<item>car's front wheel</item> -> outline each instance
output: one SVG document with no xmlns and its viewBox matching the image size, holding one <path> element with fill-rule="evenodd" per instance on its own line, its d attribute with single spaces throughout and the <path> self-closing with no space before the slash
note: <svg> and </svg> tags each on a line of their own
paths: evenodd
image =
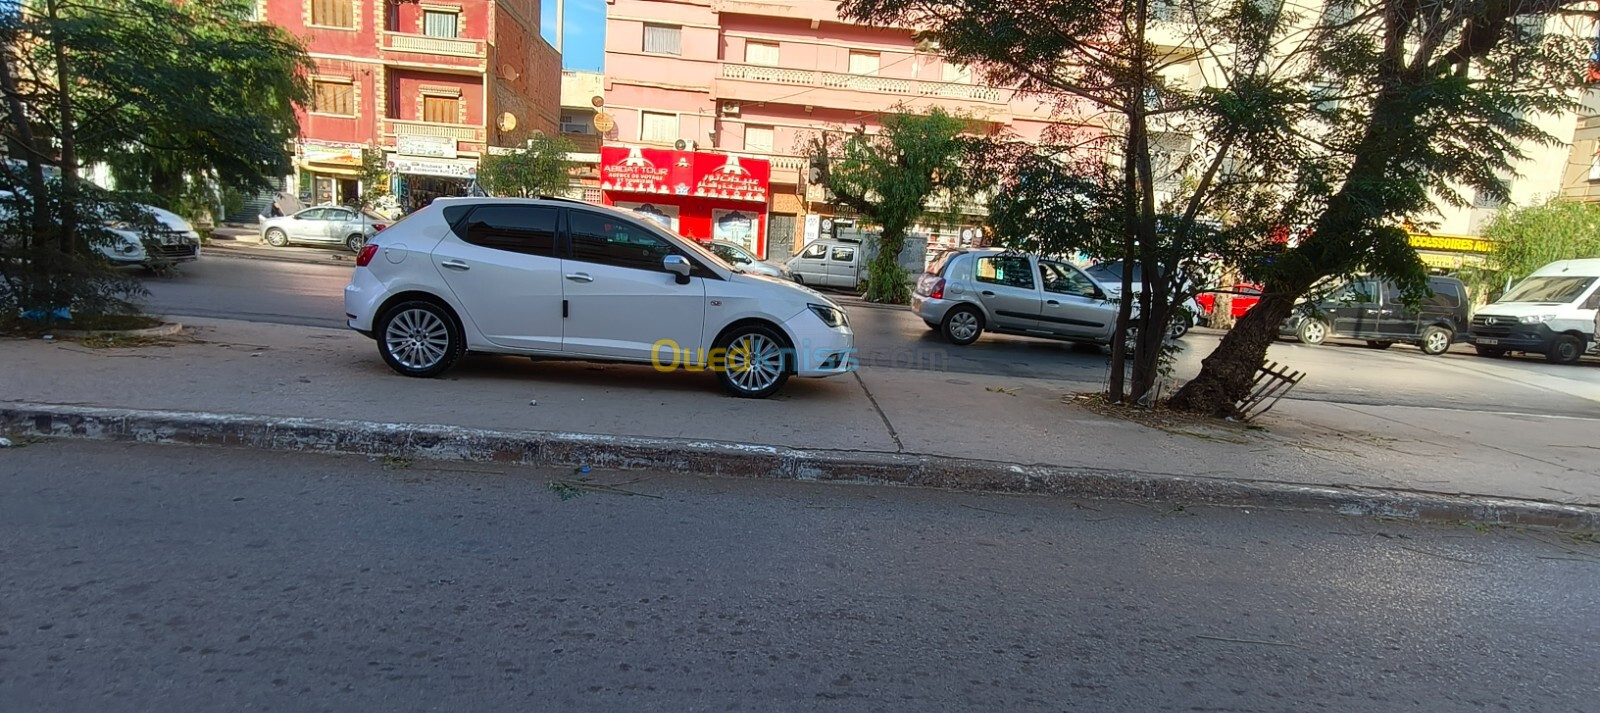
<svg viewBox="0 0 1600 713">
<path fill-rule="evenodd" d="M 395 371 L 403 375 L 422 378 L 437 376 L 452 367 L 465 351 L 465 343 L 461 329 L 450 312 L 437 303 L 423 300 L 414 300 L 395 305 L 382 315 L 376 328 L 379 350 L 386 363 Z"/>
<path fill-rule="evenodd" d="M 713 366 L 724 387 L 734 396 L 745 398 L 766 398 L 778 392 L 790 376 L 790 361 L 782 337 L 773 329 L 765 325 L 752 324 L 739 327 L 722 336 L 714 346 L 722 350 L 712 352 L 723 356 L 713 360 Z"/>
<path fill-rule="evenodd" d="M 351 252 L 359 254 L 366 243 L 366 239 L 364 235 L 360 234 L 352 234 L 345 240 L 345 245 Z"/>
<path fill-rule="evenodd" d="M 976 309 L 965 305 L 955 307 L 948 312 L 941 324 L 941 332 L 948 341 L 958 345 L 967 345 L 975 341 L 981 333 L 983 328 L 983 319 Z"/>
<path fill-rule="evenodd" d="M 1453 341 L 1453 334 L 1448 330 L 1441 327 L 1434 326 L 1424 329 L 1420 336 L 1419 347 L 1423 353 L 1432 356 L 1442 355 L 1449 350 Z"/>
<path fill-rule="evenodd" d="M 1562 334 L 1557 336 L 1546 354 L 1547 360 L 1553 363 L 1562 364 L 1573 364 L 1579 360 L 1584 350 L 1584 345 L 1581 339 L 1571 334 Z"/>
<path fill-rule="evenodd" d="M 1311 318 L 1305 318 L 1296 330 L 1296 335 L 1300 342 L 1309 345 L 1320 345 L 1326 341 L 1328 330 L 1327 324 L 1319 319 Z"/>
<path fill-rule="evenodd" d="M 280 229 L 274 228 L 266 231 L 265 240 L 268 245 L 274 247 L 284 247 L 288 245 L 289 241 L 285 232 Z"/>
</svg>

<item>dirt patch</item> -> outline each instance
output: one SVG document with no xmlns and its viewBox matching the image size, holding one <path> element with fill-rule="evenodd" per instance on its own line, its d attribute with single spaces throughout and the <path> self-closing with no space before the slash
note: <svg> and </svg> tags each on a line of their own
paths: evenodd
<svg viewBox="0 0 1600 713">
<path fill-rule="evenodd" d="M 1109 403 L 1104 393 L 1072 393 L 1062 397 L 1061 402 L 1102 416 L 1130 422 L 1161 431 L 1203 440 L 1242 444 L 1252 442 L 1252 434 L 1266 430 L 1257 425 L 1234 422 L 1157 407 L 1153 409 L 1130 407 L 1125 405 Z"/>
</svg>

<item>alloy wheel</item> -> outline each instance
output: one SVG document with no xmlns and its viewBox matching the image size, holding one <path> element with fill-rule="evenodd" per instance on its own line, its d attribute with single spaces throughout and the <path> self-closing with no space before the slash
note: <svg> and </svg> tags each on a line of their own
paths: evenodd
<svg viewBox="0 0 1600 713">
<path fill-rule="evenodd" d="M 439 316 L 425 309 L 413 308 L 399 313 L 390 321 L 385 333 L 385 346 L 396 361 L 406 368 L 420 370 L 433 367 L 445 358 L 449 345 L 449 328 Z"/>
<path fill-rule="evenodd" d="M 782 350 L 775 341 L 762 334 L 748 333 L 735 339 L 727 354 L 726 368 L 735 387 L 746 392 L 759 392 L 769 388 L 780 379 L 783 372 Z"/>
</svg>

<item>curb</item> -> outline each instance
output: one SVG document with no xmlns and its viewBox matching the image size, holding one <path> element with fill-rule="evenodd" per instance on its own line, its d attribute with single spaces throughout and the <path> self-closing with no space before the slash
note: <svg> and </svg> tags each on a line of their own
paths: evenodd
<svg viewBox="0 0 1600 713">
<path fill-rule="evenodd" d="M 893 453 L 807 449 L 713 441 L 537 431 L 494 430 L 452 426 L 12 403 L 0 406 L 0 428 L 13 433 L 52 437 L 255 448 L 279 451 L 400 457 L 413 459 L 683 471 L 720 475 L 895 485 L 1137 501 L 1267 508 L 1434 522 L 1467 522 L 1504 526 L 1529 526 L 1600 532 L 1600 507 L 1489 497 L 1386 489 L 1299 485 L 1048 465 L 1027 465 Z"/>
<path fill-rule="evenodd" d="M 171 336 L 180 333 L 184 329 L 183 324 L 176 322 L 165 322 L 156 326 L 147 328 L 128 330 L 58 330 L 52 333 L 57 337 L 74 338 L 97 337 L 127 338 Z"/>
</svg>

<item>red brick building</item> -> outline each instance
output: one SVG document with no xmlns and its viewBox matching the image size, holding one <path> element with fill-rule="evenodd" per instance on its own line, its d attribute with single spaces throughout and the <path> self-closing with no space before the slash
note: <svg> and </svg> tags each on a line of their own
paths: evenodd
<svg viewBox="0 0 1600 713">
<path fill-rule="evenodd" d="M 302 37 L 314 62 L 313 99 L 301 112 L 302 136 L 296 146 L 296 191 L 315 203 L 347 201 L 363 190 L 357 179 L 363 148 L 382 150 L 394 177 L 393 190 L 405 206 L 436 196 L 463 194 L 476 174 L 478 159 L 491 147 L 520 146 L 535 130 L 553 134 L 558 130 L 561 56 L 540 37 L 540 0 L 258 0 L 258 16 Z"/>
</svg>

